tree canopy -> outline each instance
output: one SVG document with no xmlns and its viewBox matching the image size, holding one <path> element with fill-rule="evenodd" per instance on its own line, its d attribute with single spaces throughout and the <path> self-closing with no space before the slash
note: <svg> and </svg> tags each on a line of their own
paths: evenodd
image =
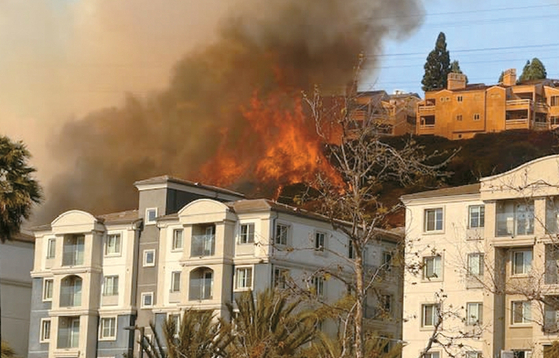
<svg viewBox="0 0 559 358">
<path fill-rule="evenodd" d="M 530 60 L 527 61 L 519 78 L 518 82 L 520 83 L 525 81 L 534 80 L 547 79 L 547 73 L 545 67 L 541 61 L 537 58 L 533 58 L 530 62 Z"/>
<path fill-rule="evenodd" d="M 444 33 L 440 32 L 437 39 L 435 47 L 428 55 L 424 66 L 425 72 L 422 81 L 422 88 L 424 91 L 428 91 L 445 88 L 446 86 L 448 73 L 452 72 L 451 71 L 450 55 L 447 49 L 446 37 Z"/>
<path fill-rule="evenodd" d="M 22 142 L 13 142 L 8 137 L 0 136 L 0 239 L 3 243 L 6 240 L 11 240 L 15 234 L 19 233 L 23 220 L 29 218 L 33 203 L 39 203 L 41 199 L 41 190 L 37 181 L 33 178 L 34 168 L 28 165 L 30 154 Z"/>
</svg>

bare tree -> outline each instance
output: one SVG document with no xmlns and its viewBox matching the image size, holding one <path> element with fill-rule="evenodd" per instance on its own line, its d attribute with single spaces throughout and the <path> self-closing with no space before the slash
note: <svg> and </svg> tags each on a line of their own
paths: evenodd
<svg viewBox="0 0 559 358">
<path fill-rule="evenodd" d="M 391 145 L 384 139 L 387 125 L 386 117 L 381 115 L 383 110 L 382 106 L 367 106 L 365 111 L 358 90 L 358 82 L 364 58 L 360 57 L 353 80 L 344 96 L 326 100 L 321 95 L 319 88 L 315 88 L 313 94 L 303 96 L 309 107 L 318 134 L 325 142 L 325 150 L 335 173 L 320 173 L 310 186 L 317 190 L 311 199 L 315 203 L 314 208 L 328 217 L 333 227 L 348 237 L 351 256 L 347 258 L 352 274 L 345 276 L 327 268 L 323 270 L 345 282 L 352 288 L 341 340 L 342 348 L 339 357 L 354 356 L 358 358 L 364 357 L 367 338 L 364 327 L 365 317 L 364 310 L 368 293 L 382 278 L 386 267 L 379 267 L 371 270 L 367 265 L 365 258 L 368 245 L 375 243 L 387 232 L 383 229 L 390 229 L 389 219 L 398 213 L 402 208 L 398 202 L 384 203 L 379 198 L 384 186 L 397 184 L 401 186 L 417 185 L 427 178 L 432 179 L 445 174 L 440 172 L 447 159 L 441 153 L 427 154 L 410 138 L 396 146 Z"/>
</svg>

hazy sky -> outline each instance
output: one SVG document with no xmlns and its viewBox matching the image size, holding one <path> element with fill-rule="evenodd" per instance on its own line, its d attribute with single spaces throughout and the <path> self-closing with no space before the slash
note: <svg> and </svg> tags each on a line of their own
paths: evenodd
<svg viewBox="0 0 559 358">
<path fill-rule="evenodd" d="M 33 164 L 39 169 L 38 178 L 47 183 L 60 169 L 48 149 L 64 122 L 78 120 L 93 110 L 122 105 L 126 92 L 144 96 L 166 87 L 174 63 L 187 51 L 193 51 L 212 40 L 218 20 L 235 9 L 235 3 L 255 0 L 39 0 L 0 0 L 0 127 L 0 133 L 25 141 L 34 155 Z M 424 0 L 425 12 L 421 26 L 409 37 L 402 39 L 385 39 L 382 52 L 366 54 L 380 59 L 379 68 L 364 81 L 363 89 L 378 88 L 391 92 L 395 89 L 419 92 L 425 59 L 440 31 L 445 31 L 452 59 L 457 59 L 471 82 L 495 83 L 502 70 L 514 67 L 520 72 L 527 59 L 538 56 L 546 66 L 549 77 L 559 78 L 559 40 L 554 36 L 559 12 L 559 2 L 555 0 L 498 0 Z"/>
</svg>

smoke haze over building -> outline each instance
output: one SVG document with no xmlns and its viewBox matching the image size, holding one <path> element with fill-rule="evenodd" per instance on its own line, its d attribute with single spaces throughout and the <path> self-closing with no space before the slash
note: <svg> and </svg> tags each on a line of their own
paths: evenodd
<svg viewBox="0 0 559 358">
<path fill-rule="evenodd" d="M 54 70 L 43 79 L 22 76 L 31 89 L 35 83 L 44 87 L 47 97 L 35 100 L 36 89 L 21 91 L 21 101 L 28 100 L 38 107 L 28 113 L 13 113 L 11 119 L 32 118 L 32 133 L 22 130 L 24 141 L 47 137 L 48 150 L 35 152 L 39 169 L 47 168 L 46 204 L 39 210 L 36 221 L 50 220 L 62 210 L 78 207 L 96 213 L 127 209 L 136 206 L 136 194 L 132 184 L 136 180 L 163 174 L 237 188 L 241 185 L 269 180 L 280 185 L 309 170 L 317 146 L 301 111 L 300 90 L 310 90 L 315 83 L 326 89 L 342 88 L 351 78 L 358 54 L 380 52 L 384 38 L 404 36 L 417 26 L 418 17 L 408 17 L 422 12 L 421 3 L 411 0 L 307 0 L 255 0 L 231 2 L 214 0 L 201 6 L 166 4 L 149 5 L 149 1 L 134 2 L 134 6 L 105 1 L 72 3 L 73 9 L 48 7 L 48 22 L 34 8 L 30 10 L 45 27 L 45 36 L 51 36 L 58 48 L 43 48 L 38 54 L 29 54 L 29 62 L 41 56 L 41 63 Z M 95 71 L 96 60 L 114 57 L 110 70 Z M 123 104 L 116 101 L 123 86 L 130 91 Z M 13 58 L 12 66 L 25 70 L 25 61 Z M 175 60 L 167 82 L 164 74 Z M 70 22 L 58 21 L 65 16 L 72 17 Z M 83 86 L 73 87 L 76 81 L 83 81 Z M 302 153 L 302 157 L 292 161 L 296 153 Z M 275 165 L 281 169 L 279 174 L 272 170 Z M 79 88 L 85 91 L 76 93 L 72 88 Z M 100 76 L 110 77 L 105 83 Z M 185 52 L 181 60 L 178 51 Z"/>
</svg>

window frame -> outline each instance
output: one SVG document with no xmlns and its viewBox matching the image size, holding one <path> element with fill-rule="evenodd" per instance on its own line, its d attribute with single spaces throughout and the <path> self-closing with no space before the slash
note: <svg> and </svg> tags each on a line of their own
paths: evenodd
<svg viewBox="0 0 559 358">
<path fill-rule="evenodd" d="M 440 308 L 439 304 L 435 303 L 423 303 L 425 304 L 421 304 L 421 328 L 431 328 L 435 326 L 438 322 L 438 312 Z M 427 324 L 426 320 L 427 316 L 426 317 L 425 310 L 429 307 L 433 309 L 431 315 L 431 322 Z"/>
<path fill-rule="evenodd" d="M 456 114 L 456 120 L 459 121 L 463 121 L 463 116 L 462 114 L 458 114 L 457 116 Z"/>
<path fill-rule="evenodd" d="M 463 97 L 462 95 L 458 95 L 456 98 L 457 102 L 463 102 Z"/>
<path fill-rule="evenodd" d="M 439 358 L 441 357 L 440 352 L 436 351 L 433 351 L 425 353 L 423 358 Z"/>
<path fill-rule="evenodd" d="M 468 206 L 468 228 L 471 229 L 480 229 L 485 227 L 485 205 L 481 204 L 479 205 L 472 205 Z M 477 219 L 476 217 L 475 220 L 477 220 L 477 226 L 473 225 L 472 224 L 474 218 L 474 214 L 477 215 Z M 471 212 L 474 208 L 480 210 L 476 213 Z"/>
<path fill-rule="evenodd" d="M 483 324 L 483 302 L 469 302 L 467 303 L 466 304 L 466 325 L 469 326 L 474 326 Z M 475 321 L 471 312 L 471 311 L 474 306 L 476 307 L 478 316 L 477 315 Z"/>
<path fill-rule="evenodd" d="M 183 250 L 184 246 L 184 229 L 182 228 L 174 228 L 172 232 L 172 237 L 171 250 L 174 251 L 179 251 Z M 178 233 L 180 233 L 180 245 L 178 245 L 179 238 Z"/>
<path fill-rule="evenodd" d="M 480 121 L 481 117 L 481 114 L 479 113 L 474 113 L 473 116 L 473 121 Z"/>
<path fill-rule="evenodd" d="M 326 280 L 323 276 L 313 276 L 312 279 L 312 283 L 314 291 L 314 295 L 317 297 L 324 297 Z"/>
<path fill-rule="evenodd" d="M 274 244 L 280 246 L 286 246 L 289 244 L 290 238 L 290 225 L 283 223 L 276 223 L 274 230 Z M 284 229 L 280 231 L 280 228 Z"/>
<path fill-rule="evenodd" d="M 239 267 L 235 267 L 235 291 L 240 291 L 249 290 L 253 288 L 254 271 L 252 266 L 237 266 Z M 239 285 L 241 278 L 240 273 L 239 275 L 240 270 L 245 272 L 245 276 L 243 276 L 244 280 L 244 285 Z M 247 271 L 249 272 L 249 275 L 246 275 Z M 247 283 L 248 280 L 248 285 Z"/>
<path fill-rule="evenodd" d="M 153 267 L 155 266 L 156 258 L 156 250 L 154 249 L 145 249 L 143 252 L 143 258 L 142 263 L 143 261 L 143 267 Z M 148 262 L 147 258 L 149 253 L 151 253 L 153 254 L 153 258 L 152 262 Z"/>
<path fill-rule="evenodd" d="M 117 330 L 118 321 L 116 316 L 108 316 L 104 317 L 100 317 L 99 322 L 99 340 L 106 341 L 114 341 L 117 339 L 117 335 L 118 329 Z M 113 330 L 111 331 L 112 335 L 105 335 L 104 332 L 104 328 L 106 328 L 103 323 L 108 321 L 111 322 L 113 322 L 113 323 L 112 327 L 108 327 L 109 330 Z"/>
<path fill-rule="evenodd" d="M 283 267 L 274 267 L 273 274 L 273 287 L 277 288 L 282 289 L 288 288 L 288 277 L 289 279 L 291 273 L 290 269 Z"/>
<path fill-rule="evenodd" d="M 255 241 L 255 224 L 253 223 L 242 223 L 239 225 L 239 229 L 238 244 L 253 244 Z M 244 230 L 245 227 L 248 231 L 244 232 L 243 228 Z"/>
<path fill-rule="evenodd" d="M 141 295 L 141 308 L 152 308 L 154 305 L 154 293 L 152 292 L 142 292 Z M 144 303 L 146 302 L 145 301 L 146 297 L 151 297 L 150 300 L 151 301 L 149 305 Z"/>
<path fill-rule="evenodd" d="M 483 277 L 485 268 L 484 267 L 484 253 L 480 252 L 476 252 L 472 253 L 469 253 L 467 257 L 467 275 L 470 277 Z M 472 265 L 472 261 L 471 259 L 475 257 L 479 258 L 478 259 L 477 266 L 477 273 L 474 273 L 472 269 L 474 266 Z"/>
<path fill-rule="evenodd" d="M 150 207 L 145 209 L 145 225 L 152 225 L 156 224 L 158 213 L 158 208 L 156 207 Z M 150 213 L 153 212 L 153 219 L 150 219 Z"/>
<path fill-rule="evenodd" d="M 45 302 L 52 302 L 54 293 L 54 279 L 50 278 L 44 278 L 43 280 L 43 284 L 42 301 Z M 48 290 L 49 294 L 47 297 L 47 282 L 50 282 L 50 290 Z"/>
<path fill-rule="evenodd" d="M 176 292 L 180 292 L 181 290 L 182 283 L 181 282 L 181 277 L 182 271 L 172 271 L 171 274 L 170 288 L 170 292 L 174 293 Z M 177 281 L 177 277 L 178 275 L 178 279 Z M 177 286 L 178 283 L 178 288 Z"/>
<path fill-rule="evenodd" d="M 423 228 L 425 233 L 440 233 L 444 232 L 444 212 L 443 207 L 438 207 L 434 208 L 428 208 L 424 209 L 424 226 Z M 430 228 L 428 215 L 431 213 L 435 214 L 434 215 L 433 222 L 433 227 L 431 230 Z M 437 217 L 440 212 L 440 219 Z M 440 224 L 440 229 L 439 226 L 439 222 Z"/>
<path fill-rule="evenodd" d="M 512 268 L 511 276 L 527 276 L 532 269 L 533 255 L 533 249 L 518 249 L 516 250 L 511 250 L 511 270 Z M 523 254 L 522 261 L 522 265 L 518 266 L 516 256 L 518 254 Z M 527 268 L 525 256 L 526 253 L 530 253 L 530 260 L 529 265 Z M 517 267 L 522 267 L 522 272 L 517 272 Z"/>
<path fill-rule="evenodd" d="M 322 253 L 325 251 L 326 245 L 326 239 L 327 233 L 323 231 L 315 231 L 314 234 L 314 251 Z M 322 237 L 321 238 L 321 239 L 318 238 Z"/>
<path fill-rule="evenodd" d="M 50 342 L 50 339 L 52 331 L 52 322 L 51 318 L 42 318 L 41 321 L 39 336 L 39 342 L 42 343 L 46 343 Z M 45 326 L 47 326 L 48 324 L 48 330 L 45 330 Z"/>
<path fill-rule="evenodd" d="M 117 275 L 107 275 L 103 277 L 103 296 L 106 297 L 118 296 L 119 294 L 119 276 Z M 109 279 L 113 281 L 112 285 L 109 286 L 108 283 Z M 112 287 L 110 291 L 109 292 L 108 287 Z"/>
<path fill-rule="evenodd" d="M 423 268 L 422 271 L 422 279 L 427 281 L 442 280 L 443 278 L 443 260 L 441 255 L 434 255 L 432 256 L 424 256 L 422 259 Z M 427 275 L 428 263 L 429 260 L 433 260 L 433 275 Z M 438 266 L 436 265 L 438 261 Z"/>
<path fill-rule="evenodd" d="M 532 323 L 531 305 L 531 301 L 522 300 L 518 301 L 511 301 L 511 319 L 510 324 L 514 326 L 521 325 L 528 325 Z M 520 315 L 517 315 L 516 309 L 518 304 L 522 304 L 522 311 Z M 516 318 L 521 316 L 521 321 L 517 323 Z"/>
<path fill-rule="evenodd" d="M 120 256 L 122 253 L 122 234 L 120 233 L 110 233 L 106 235 L 104 251 L 104 256 Z M 119 249 L 114 251 L 116 252 L 109 252 L 109 243 L 110 237 L 115 237 L 119 240 L 116 240 L 117 245 L 114 245 Z"/>
<path fill-rule="evenodd" d="M 48 238 L 47 241 L 47 246 L 45 258 L 48 260 L 54 259 L 56 255 L 56 238 Z"/>
</svg>

